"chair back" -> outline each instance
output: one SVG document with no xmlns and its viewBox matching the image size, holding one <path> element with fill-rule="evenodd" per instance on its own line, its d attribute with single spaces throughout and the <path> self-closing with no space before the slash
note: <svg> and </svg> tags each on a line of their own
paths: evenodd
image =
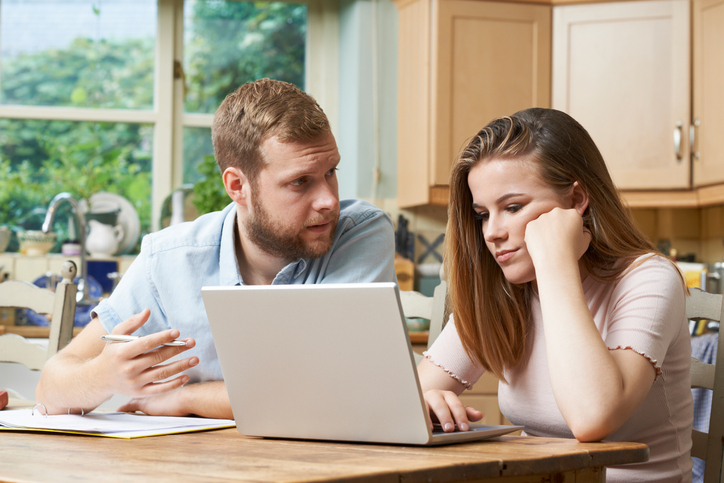
<svg viewBox="0 0 724 483">
<path fill-rule="evenodd" d="M 76 305 L 77 286 L 73 281 L 77 272 L 76 264 L 71 261 L 66 261 L 61 270 L 62 279 L 56 287 L 55 292 L 21 281 L 8 281 L 0 283 L 0 307 L 31 309 L 40 314 L 47 314 L 51 316 L 48 349 L 46 350 L 16 334 L 5 334 L 0 337 L 0 362 L 10 362 L 22 364 L 32 370 L 41 370 L 46 361 L 69 343 L 72 337 Z"/>
<path fill-rule="evenodd" d="M 723 338 L 719 335 L 717 353 L 715 364 L 706 364 L 692 357 L 691 374 L 691 382 L 692 388 L 703 388 L 713 390 L 709 428 L 708 434 L 697 430 L 692 431 L 692 448 L 691 455 L 705 461 L 706 465 L 703 483 L 721 483 L 724 479 L 724 359 Z M 686 314 L 688 319 L 704 319 L 720 322 L 720 328 L 724 318 L 724 296 L 717 294 L 711 294 L 693 287 L 686 303 Z"/>
<path fill-rule="evenodd" d="M 441 283 L 435 289 L 431 298 L 415 291 L 400 291 L 401 302 L 404 315 L 409 318 L 424 318 L 430 320 L 430 327 L 428 333 L 428 349 L 439 335 L 444 325 L 446 310 L 447 284 L 446 284 L 443 267 L 441 265 L 440 272 Z"/>
</svg>

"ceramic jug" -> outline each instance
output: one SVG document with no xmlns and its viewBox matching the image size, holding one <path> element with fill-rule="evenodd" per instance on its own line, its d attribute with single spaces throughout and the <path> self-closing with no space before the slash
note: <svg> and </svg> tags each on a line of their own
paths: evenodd
<svg viewBox="0 0 724 483">
<path fill-rule="evenodd" d="M 101 223 L 95 220 L 89 220 L 89 233 L 86 242 L 86 250 L 94 257 L 109 257 L 117 252 L 119 244 L 124 236 L 123 226 L 119 225 L 113 226 Z"/>
</svg>

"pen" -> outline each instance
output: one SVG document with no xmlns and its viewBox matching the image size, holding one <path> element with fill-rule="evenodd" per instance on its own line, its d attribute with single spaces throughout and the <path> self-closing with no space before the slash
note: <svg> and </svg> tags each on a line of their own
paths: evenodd
<svg viewBox="0 0 724 483">
<path fill-rule="evenodd" d="M 133 341 L 139 338 L 141 336 L 127 335 L 114 335 L 110 334 L 101 336 L 101 339 L 108 342 L 128 342 Z M 167 343 L 161 345 L 168 346 L 185 346 L 186 342 L 181 340 L 174 340 Z"/>
</svg>

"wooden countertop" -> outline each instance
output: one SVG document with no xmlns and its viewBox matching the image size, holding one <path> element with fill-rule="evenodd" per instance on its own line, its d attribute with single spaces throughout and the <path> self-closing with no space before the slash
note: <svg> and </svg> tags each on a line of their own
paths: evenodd
<svg viewBox="0 0 724 483">
<path fill-rule="evenodd" d="M 427 331 L 422 331 L 418 332 L 409 332 L 409 334 L 410 340 L 412 344 L 427 344 L 429 332 Z"/>
</svg>

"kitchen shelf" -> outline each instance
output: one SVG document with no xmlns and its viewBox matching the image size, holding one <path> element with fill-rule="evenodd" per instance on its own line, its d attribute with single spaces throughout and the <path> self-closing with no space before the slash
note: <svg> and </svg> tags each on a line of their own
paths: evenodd
<svg viewBox="0 0 724 483">
<path fill-rule="evenodd" d="M 30 326 L 10 326 L 0 325 L 0 335 L 5 334 L 16 334 L 26 338 L 49 338 L 50 327 Z M 73 337 L 77 336 L 84 327 L 73 327 Z"/>
</svg>

